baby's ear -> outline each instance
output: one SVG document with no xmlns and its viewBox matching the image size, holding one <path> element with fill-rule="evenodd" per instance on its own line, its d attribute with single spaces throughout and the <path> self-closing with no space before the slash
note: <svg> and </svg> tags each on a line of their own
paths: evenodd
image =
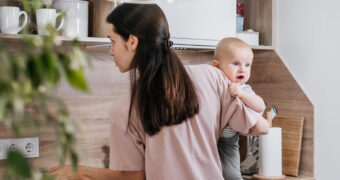
<svg viewBox="0 0 340 180">
<path fill-rule="evenodd" d="M 212 65 L 217 68 L 219 68 L 219 63 L 221 63 L 217 60 L 215 58 L 212 62 Z"/>
</svg>

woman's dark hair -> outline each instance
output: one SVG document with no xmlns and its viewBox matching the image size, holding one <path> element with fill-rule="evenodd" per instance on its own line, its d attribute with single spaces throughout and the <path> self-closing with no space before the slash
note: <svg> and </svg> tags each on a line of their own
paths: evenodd
<svg viewBox="0 0 340 180">
<path fill-rule="evenodd" d="M 165 15 L 158 5 L 154 4 L 135 4 L 123 3 L 115 8 L 107 17 L 107 22 L 114 25 L 113 31 L 120 35 L 126 42 L 131 34 L 138 37 L 138 44 L 135 55 L 130 66 L 131 100 L 129 118 L 129 128 L 131 123 L 131 117 L 132 109 L 135 108 L 138 117 L 146 133 L 150 135 L 154 135 L 160 131 L 163 126 L 169 126 L 181 123 L 199 112 L 199 102 L 194 85 L 179 58 L 174 51 L 170 48 L 171 44 L 169 40 L 170 36 L 168 25 Z"/>
</svg>

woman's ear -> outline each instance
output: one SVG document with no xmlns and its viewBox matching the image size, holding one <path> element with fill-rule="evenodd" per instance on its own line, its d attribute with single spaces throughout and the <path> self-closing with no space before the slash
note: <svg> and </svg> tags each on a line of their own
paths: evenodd
<svg viewBox="0 0 340 180">
<path fill-rule="evenodd" d="M 134 35 L 130 34 L 129 38 L 127 42 L 128 48 L 129 50 L 135 52 L 137 48 L 138 44 L 139 40 L 138 42 L 138 37 Z"/>
<path fill-rule="evenodd" d="M 221 63 L 217 60 L 215 58 L 212 62 L 212 65 L 217 68 L 219 68 L 219 63 Z"/>
</svg>

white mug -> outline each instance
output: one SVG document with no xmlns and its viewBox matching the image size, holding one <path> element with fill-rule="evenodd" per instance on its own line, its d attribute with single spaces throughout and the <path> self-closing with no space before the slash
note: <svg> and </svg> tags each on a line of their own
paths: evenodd
<svg viewBox="0 0 340 180">
<path fill-rule="evenodd" d="M 45 27 L 49 22 L 54 28 L 55 26 L 57 17 L 62 15 L 61 13 L 57 13 L 56 10 L 57 9 L 37 9 L 36 16 L 38 30 L 38 34 L 41 35 L 48 35 L 48 33 L 45 28 Z M 58 32 L 63 26 L 64 22 L 64 18 L 62 18 L 60 23 L 58 27 L 56 29 Z"/>
<path fill-rule="evenodd" d="M 62 35 L 64 36 L 71 37 L 75 36 L 79 38 L 89 37 L 88 36 L 88 6 L 89 2 L 88 1 L 78 0 L 56 0 L 58 1 L 53 1 L 53 8 L 64 11 L 66 13 L 65 22 L 65 26 L 63 29 Z"/>
<path fill-rule="evenodd" d="M 24 11 L 20 11 L 18 7 L 7 6 L 3 6 L 1 7 L 0 8 L 0 29 L 2 33 L 12 34 L 16 34 L 22 30 L 27 23 L 28 17 L 27 18 L 27 13 Z M 21 15 L 24 15 L 24 20 L 21 26 L 19 28 L 19 20 Z"/>
</svg>

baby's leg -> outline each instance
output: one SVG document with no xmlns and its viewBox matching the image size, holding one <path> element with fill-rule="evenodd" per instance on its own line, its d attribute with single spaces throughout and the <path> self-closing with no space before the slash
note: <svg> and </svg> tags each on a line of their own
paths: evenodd
<svg viewBox="0 0 340 180">
<path fill-rule="evenodd" d="M 220 137 L 218 143 L 218 149 L 221 161 L 223 174 L 225 180 L 242 180 L 240 169 L 240 162 L 239 145 L 238 143 L 239 139 L 239 135 L 237 134 L 235 135 L 227 138 L 223 137 Z"/>
</svg>

